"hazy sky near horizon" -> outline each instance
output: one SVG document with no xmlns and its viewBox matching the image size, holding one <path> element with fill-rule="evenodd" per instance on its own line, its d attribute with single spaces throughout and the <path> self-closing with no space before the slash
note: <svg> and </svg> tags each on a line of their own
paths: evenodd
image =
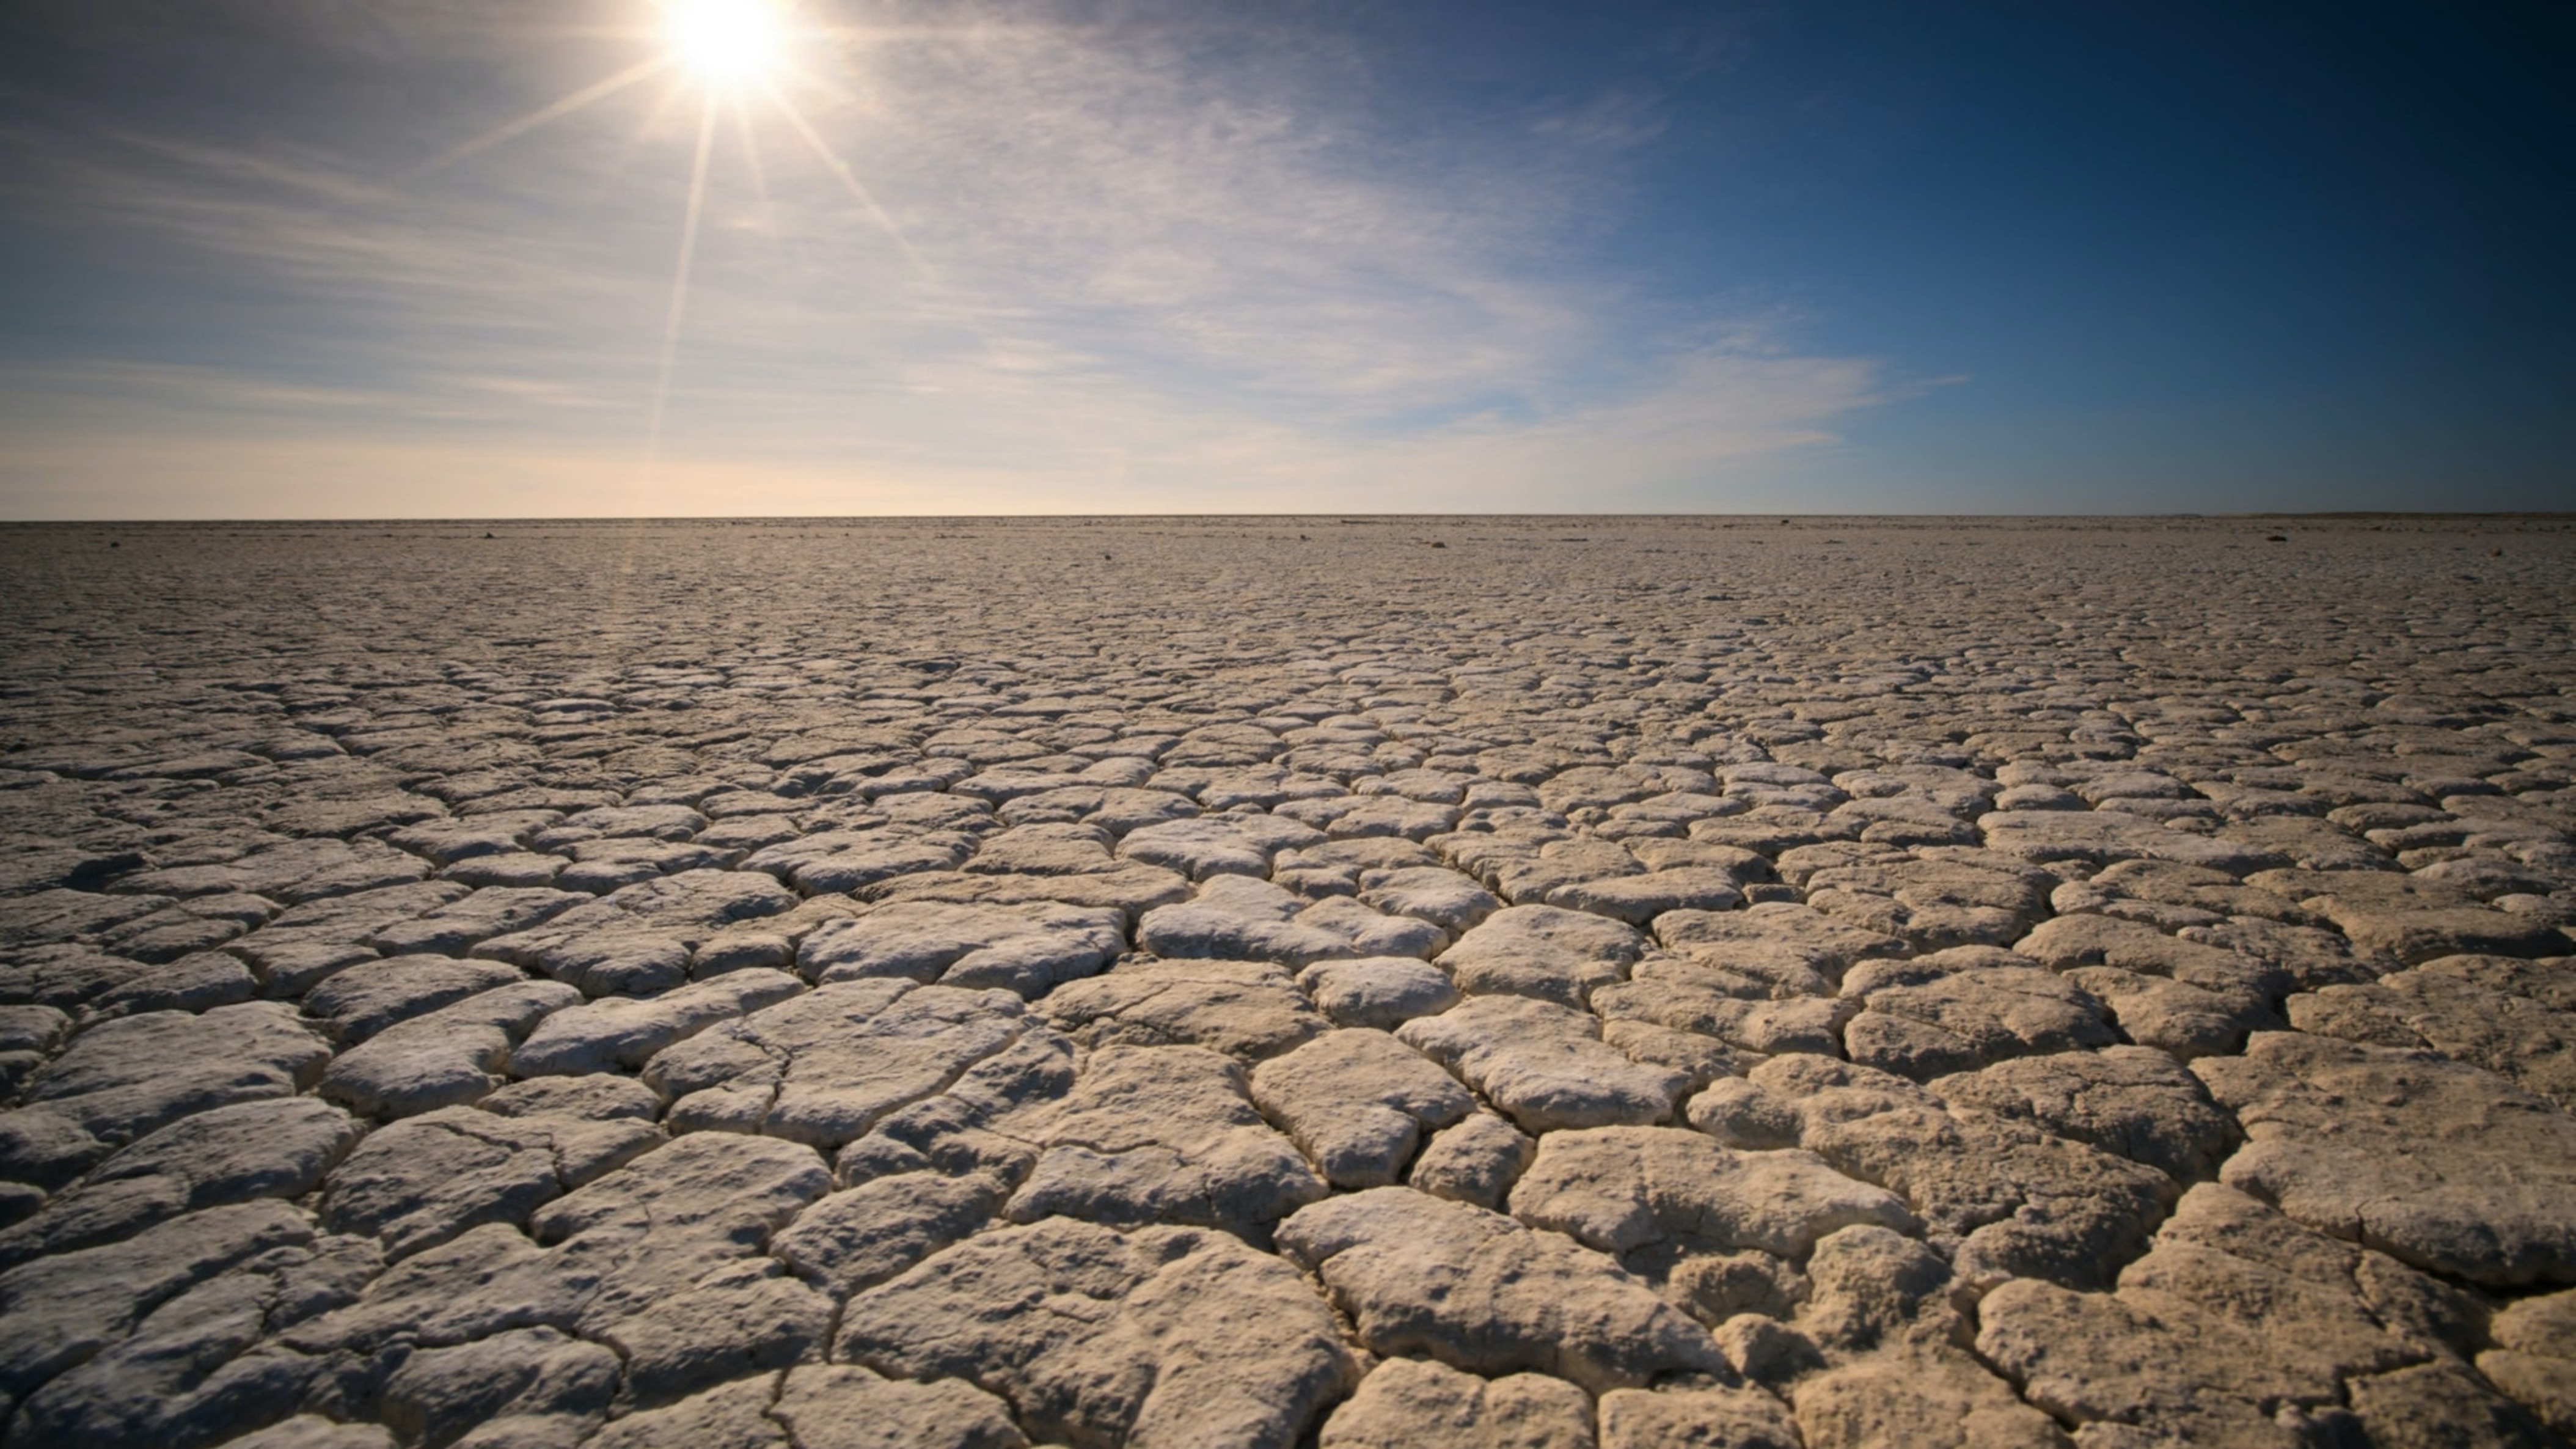
<svg viewBox="0 0 2576 1449">
<path fill-rule="evenodd" d="M 714 89 L 685 66 L 655 68 L 550 121 L 493 139 L 511 121 L 670 56 L 659 0 L 15 0 L 0 9 L 0 518 L 700 515 L 1028 512 L 1646 511 L 2091 512 L 2576 508 L 2576 19 L 2555 5 L 1575 4 L 1498 0 L 906 4 L 783 0 L 791 33 L 764 84 Z"/>
</svg>

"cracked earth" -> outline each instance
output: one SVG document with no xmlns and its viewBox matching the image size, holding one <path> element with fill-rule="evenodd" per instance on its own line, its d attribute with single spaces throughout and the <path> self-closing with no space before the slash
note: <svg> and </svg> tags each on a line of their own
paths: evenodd
<svg viewBox="0 0 2576 1449">
<path fill-rule="evenodd" d="M 2551 1445 L 2576 1427 L 2576 534 L 2562 521 L 1300 520 L 17 528 L 0 541 L 0 1414 L 7 1444 L 285 1449 L 1383 1446 Z"/>
</svg>

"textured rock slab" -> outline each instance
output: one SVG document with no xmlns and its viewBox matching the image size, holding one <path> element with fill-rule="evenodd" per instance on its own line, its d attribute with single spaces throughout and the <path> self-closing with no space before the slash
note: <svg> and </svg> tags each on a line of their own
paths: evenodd
<svg viewBox="0 0 2576 1449">
<path fill-rule="evenodd" d="M 448 1006 L 478 993 L 515 984 L 526 979 L 521 969 L 498 961 L 407 957 L 350 965 L 303 995 L 304 1013 L 317 1021 L 343 1046 L 353 1046 L 402 1021 Z"/>
<path fill-rule="evenodd" d="M 641 1068 L 657 1051 L 698 1032 L 796 996 L 806 989 L 803 982 L 783 972 L 758 968 L 731 972 L 647 999 L 606 998 L 574 1005 L 545 1017 L 508 1055 L 507 1068 L 512 1076 L 579 1075 Z"/>
<path fill-rule="evenodd" d="M 1430 1060 L 1381 1031 L 1346 1030 L 1327 1033 L 1254 1069 L 1250 1081 L 1252 1099 L 1271 1120 L 1278 1122 L 1331 1185 L 1344 1188 L 1392 1185 L 1424 1136 L 1467 1115 L 1475 1099 Z"/>
<path fill-rule="evenodd" d="M 1812 1154 L 1792 1149 L 1751 1153 L 1730 1149 L 1697 1132 L 1664 1127 L 1614 1127 L 1551 1133 L 1540 1140 L 1535 1160 L 1511 1191 L 1510 1212 L 1525 1223 L 1566 1233 L 1589 1246 L 1620 1256 L 1655 1244 L 1722 1253 L 1751 1248 L 1793 1261 L 1804 1259 L 1819 1237 L 1861 1222 L 1909 1232 L 1919 1226 L 1903 1203 L 1885 1190 L 1844 1177 Z"/>
<path fill-rule="evenodd" d="M 1537 1143 L 1505 1118 L 1490 1112 L 1478 1111 L 1434 1136 L 1417 1158 L 1407 1180 L 1412 1187 L 1432 1195 L 1499 1211 L 1507 1194 L 1534 1157 Z"/>
<path fill-rule="evenodd" d="M 667 1118 L 676 1129 L 763 1133 L 822 1146 L 836 1146 L 856 1138 L 897 1107 L 943 1090 L 978 1063 L 997 1057 L 1033 1028 L 1018 997 L 1007 992 L 919 986 L 899 979 L 836 983 L 699 1033 L 660 1052 L 647 1064 L 643 1079 L 673 1102 Z"/>
<path fill-rule="evenodd" d="M 1379 1188 L 1318 1203 L 1290 1218 L 1280 1229 L 1280 1244 L 1293 1259 L 1322 1278 L 1334 1301 L 1355 1322 L 1361 1342 L 1375 1352 L 1426 1357 L 1487 1375 L 1537 1370 L 1597 1391 L 1642 1384 L 1670 1371 L 1729 1372 L 1714 1339 L 1610 1258 L 1553 1233 L 1535 1231 L 1499 1214 L 1402 1188 Z"/>
<path fill-rule="evenodd" d="M 121 1242 L 53 1255 L 0 1273 L 0 1396 L 22 1401 L 58 1375 L 121 1343 L 149 1313 L 193 1286 L 263 1253 L 311 1244 L 316 1236 L 305 1218 L 284 1202 L 262 1201 L 214 1208 L 170 1219 Z"/>
<path fill-rule="evenodd" d="M 1729 872 L 1711 868 L 1686 867 L 1563 884 L 1549 889 L 1543 898 L 1547 904 L 1602 916 L 1641 927 L 1675 910 L 1724 911 L 1743 904 L 1739 883 Z"/>
<path fill-rule="evenodd" d="M 2080 861 L 2103 864 L 2132 859 L 2166 860 L 2239 875 L 2281 864 L 2283 856 L 2266 849 L 2168 828 L 2157 819 L 2123 810 L 2101 809 L 2089 811 L 1993 811 L 1976 822 L 1991 850 L 2035 862 Z"/>
<path fill-rule="evenodd" d="M 245 1003 L 196 1014 L 181 1012 L 146 1013 L 102 1023 L 77 1038 L 27 1083 L 14 1110 L 0 1114 L 0 1177 L 49 1185 L 60 1183 L 114 1148 L 192 1112 L 244 1101 L 287 1096 L 311 1085 L 329 1057 L 329 1047 L 280 1003 Z"/>
<path fill-rule="evenodd" d="M 1326 1187 L 1286 1138 L 1270 1128 L 1248 1098 L 1242 1067 L 1226 1056 L 1196 1047 L 1113 1047 L 1094 1053 L 1065 1099 L 1032 1107 L 997 1121 L 996 1130 L 1042 1149 L 1027 1182 L 1009 1202 L 1006 1216 L 1023 1223 L 1054 1214 L 1116 1224 L 1175 1222 L 1222 1228 L 1253 1241 L 1266 1241 L 1271 1223 L 1323 1195 Z"/>
<path fill-rule="evenodd" d="M 2576 1117 L 2490 1073 L 2436 1055 L 2353 1044 L 2294 1032 L 2256 1035 L 2243 1058 L 2204 1059 L 2193 1068 L 2243 1125 L 2248 1143 L 2222 1169 L 2222 1181 L 2273 1204 L 2304 1225 L 2386 1252 L 2406 1262 L 2490 1285 L 2576 1282 Z"/>
<path fill-rule="evenodd" d="M 2521 1300 L 2495 1315 L 2488 1328 L 2494 1346 L 2476 1356 L 2477 1367 L 2489 1380 L 2562 1437 L 2576 1437 L 2576 1289 Z"/>
<path fill-rule="evenodd" d="M 1323 1426 L 1320 1449 L 1597 1449 L 1590 1396 L 1567 1382 L 1539 1374 L 1509 1374 L 1491 1380 L 1421 1359 L 1395 1358 L 1378 1365 Z"/>
<path fill-rule="evenodd" d="M 1333 1023 L 1347 1027 L 1391 1029 L 1414 1017 L 1442 1013 L 1456 1004 L 1460 996 L 1448 976 L 1428 963 L 1409 957 L 1367 957 L 1315 963 L 1298 973 L 1297 983 Z"/>
<path fill-rule="evenodd" d="M 580 1300 L 577 1315 L 568 1326 L 595 1336 L 657 1309 L 684 1291 L 724 1286 L 720 1276 L 747 1259 L 829 1187 L 828 1174 L 812 1149 L 785 1141 L 699 1133 L 645 1154 L 539 1209 L 529 1225 L 539 1244 L 557 1245 L 552 1266 L 558 1280 Z M 473 1233 L 437 1251 L 465 1246 Z M 710 1334 L 707 1349 L 722 1347 Z M 754 1283 L 763 1269 L 752 1264 Z"/>
<path fill-rule="evenodd" d="M 1334 898 L 1312 904 L 1269 882 L 1238 875 L 1220 875 L 1204 883 L 1190 901 L 1147 911 L 1137 928 L 1139 947 L 1162 957 L 1269 962 L 1297 968 L 1320 960 L 1385 955 L 1427 956 L 1446 942 L 1446 933 L 1426 922 L 1407 917 L 1382 915 L 1350 899 Z"/>
<path fill-rule="evenodd" d="M 1437 865 L 1364 871 L 1361 876 L 1358 897 L 1364 904 L 1388 914 L 1409 916 L 1428 921 L 1455 935 L 1467 932 L 1502 908 L 1502 902 L 1483 889 L 1473 878 Z"/>
<path fill-rule="evenodd" d="M 538 1206 L 661 1144 L 661 1135 L 649 1124 L 632 1120 L 588 1121 L 547 1116 L 508 1117 L 457 1106 L 405 1119 L 372 1134 L 328 1178 L 319 1211 L 323 1222 L 335 1231 L 376 1236 L 392 1259 L 405 1257 L 485 1222 L 524 1223 Z"/>
<path fill-rule="evenodd" d="M 1185 876 L 1157 867 L 1140 864 L 1105 872 L 1041 876 L 1000 876 L 969 872 L 926 872 L 894 877 L 858 891 L 862 899 L 875 902 L 923 901 L 984 906 L 1013 906 L 1043 904 L 1117 910 L 1130 921 L 1155 908 L 1186 900 L 1190 888 Z"/>
<path fill-rule="evenodd" d="M 1197 882 L 1221 875 L 1268 876 L 1272 860 L 1282 851 L 1322 844 L 1325 834 L 1299 821 L 1271 815 L 1226 814 L 1148 825 L 1130 832 L 1120 842 L 1118 852 L 1121 856 L 1178 871 Z"/>
<path fill-rule="evenodd" d="M 999 987 L 1037 998 L 1063 982 L 1094 974 L 1125 949 L 1125 920 L 1116 910 L 1047 904 L 996 906 L 903 900 L 883 906 L 863 916 L 824 924 L 800 945 L 799 964 L 806 977 L 817 982 L 893 977 L 966 988 Z"/>
<path fill-rule="evenodd" d="M 2451 1357 L 2448 1291 L 2376 1253 L 2309 1232 L 2234 1190 L 2207 1184 L 2187 1195 L 2149 1253 L 2122 1272 L 2116 1293 L 2082 1294 L 2027 1279 L 2001 1286 L 1980 1305 L 1979 1352 L 2020 1383 L 2029 1398 L 2066 1423 L 2128 1426 L 2165 1441 L 2289 1443 L 2301 1420 L 2332 1420 L 2347 1382 Z"/>
<path fill-rule="evenodd" d="M 2297 924 L 2314 924 L 2314 918 L 2287 896 L 2244 882 L 2225 872 L 2166 861 L 2141 859 L 2114 864 L 2085 880 L 2055 887 L 2050 905 L 2061 915 L 2093 913 L 2141 921 L 2167 930 L 2216 925 L 2234 917 L 2249 916 Z"/>
<path fill-rule="evenodd" d="M 845 1309 L 833 1356 L 907 1379 L 966 1378 L 1004 1396 L 1030 1431 L 1077 1445 L 1129 1444 L 1145 1449 L 1242 1449 L 1289 1444 L 1359 1377 L 1326 1309 L 1293 1269 L 1222 1234 L 1184 1228 L 1146 1228 L 1127 1234 L 1090 1224 L 1054 1219 L 991 1232 L 938 1254 L 903 1276 L 853 1297 Z"/>
<path fill-rule="evenodd" d="M 514 1044 L 526 1037 L 545 1016 L 583 1001 L 577 988 L 555 981 L 526 981 L 481 993 L 391 1027 L 332 1060 L 322 1076 L 322 1093 L 365 1116 L 395 1118 L 473 1102 L 504 1083 L 501 1067 Z"/>
<path fill-rule="evenodd" d="M 1068 984 L 1048 996 L 1040 1008 L 1050 1021 L 1085 1045 L 1200 1045 L 1252 1059 L 1292 1049 L 1327 1026 L 1283 970 L 1266 964 L 1226 961 L 1135 961 L 1099 977 Z"/>
<path fill-rule="evenodd" d="M 1934 1231 L 1962 1238 L 1957 1253 L 1962 1272 L 1980 1276 L 2025 1275 L 2076 1284 L 2099 1284 L 2116 1264 L 2135 1254 L 2176 1193 L 2165 1174 L 2005 1118 L 1950 1112 L 1920 1086 L 1867 1067 L 1802 1055 L 1777 1058 L 1754 1069 L 1749 1080 L 1724 1079 L 1691 1100 L 1689 1122 L 1723 1142 L 1741 1147 L 1803 1146 L 1849 1177 L 1895 1191 Z"/>
<path fill-rule="evenodd" d="M 581 893 L 540 888 L 488 888 L 411 918 L 375 929 L 364 938 L 366 943 L 392 956 L 423 954 L 458 956 L 482 940 L 535 927 L 567 910 L 589 904 L 592 898 Z"/>
<path fill-rule="evenodd" d="M 894 1277 L 932 1253 L 989 1225 L 1012 1187 L 996 1175 L 975 1172 L 954 1176 L 924 1169 L 878 1178 L 820 1199 L 774 1240 L 773 1251 L 794 1271 L 840 1297 Z"/>
<path fill-rule="evenodd" d="M 2010 1384 L 1990 1373 L 1963 1351 L 1911 1347 L 1856 1359 L 1800 1381 L 1792 1389 L 1797 1424 L 1805 1449 L 1858 1449 L 1897 1444 L 1933 1449 L 2066 1449 L 2071 1441 L 2051 1417 L 2021 1400 Z M 2114 1446 L 2120 1441 L 2105 1436 L 2101 1443 Z"/>
<path fill-rule="evenodd" d="M 1400 1040 L 1437 1060 L 1529 1131 L 1667 1120 L 1688 1078 L 1679 1071 L 1639 1064 L 1602 1041 L 1594 1018 L 1558 1005 L 1526 997 L 1494 996 L 1470 999 L 1448 1012 L 1407 1022 L 1396 1034 Z"/>
<path fill-rule="evenodd" d="M 1853 1061 L 1919 1080 L 1975 1069 L 2004 1059 L 2101 1047 L 2116 1040 L 2099 1003 L 2079 987 L 2013 953 L 1989 947 L 1958 947 L 1903 962 L 1873 962 L 1857 968 L 1844 978 L 1843 993 L 1866 1007 L 1843 1028 L 1844 1046 Z"/>
<path fill-rule="evenodd" d="M 1792 1415 L 1778 1399 L 1756 1389 L 1731 1387 L 1677 1388 L 1661 1390 L 1620 1389 L 1603 1395 L 1599 1407 L 1600 1449 L 1649 1449 L 1739 1446 L 1743 1449 L 1803 1449 Z"/>
<path fill-rule="evenodd" d="M 2368 984 L 2329 985 L 2314 993 L 2291 998 L 2285 1006 L 2290 1025 L 2303 1032 L 2382 1046 L 2430 1050 L 2497 1073 L 2568 1110 L 2576 1111 L 2576 964 L 2483 956 L 2443 957 Z"/>
<path fill-rule="evenodd" d="M 886 1378 L 850 1365 L 811 1365 L 789 1370 L 768 1417 L 787 1432 L 781 1449 L 876 1449 L 880 1445 L 903 1449 L 1019 1449 L 1027 1443 L 1001 1400 L 958 1378 L 919 1383 Z"/>
<path fill-rule="evenodd" d="M 2010 943 L 2046 912 L 2055 877 L 2044 871 L 1999 860 L 1969 860 L 1909 858 L 1817 870 L 1806 882 L 1809 904 L 1824 914 L 1880 934 L 1901 938 L 1919 950 Z"/>
<path fill-rule="evenodd" d="M 2017 1059 L 1940 1079 L 1931 1089 L 1946 1105 L 2027 1121 L 2059 1137 L 2083 1142 L 2189 1182 L 2211 1176 L 2239 1139 L 2234 1121 L 2211 1101 L 2206 1087 L 2170 1055 L 2147 1047 L 2114 1046 L 2095 1051 Z"/>
<path fill-rule="evenodd" d="M 1629 926 L 1580 911 L 1544 905 L 1513 906 L 1492 914 L 1434 960 L 1465 994 L 1518 994 L 1580 1008 L 1595 987 L 1622 980 L 1643 949 L 1643 939 Z"/>
<path fill-rule="evenodd" d="M 244 1428 L 281 1417 L 315 1384 L 317 1364 L 260 1343 L 261 1336 L 350 1301 L 379 1265 L 371 1245 L 345 1238 L 298 1239 L 282 1225 L 266 1247 L 227 1265 L 203 1257 L 191 1266 L 212 1270 L 195 1277 L 185 1272 L 157 1278 L 126 1335 L 103 1333 L 94 1352 L 27 1397 L 10 1422 L 12 1442 L 85 1444 L 152 1449 L 213 1443 Z M 239 1231 L 247 1224 L 238 1220 L 216 1234 Z"/>
<path fill-rule="evenodd" d="M 254 1198 L 294 1199 L 313 1189 L 358 1139 L 358 1125 L 337 1109 L 307 1096 L 243 1102 L 183 1117 L 116 1152 L 73 1187 L 55 1196 L 39 1214 L 0 1233 L 0 1268 L 35 1257 L 121 1239 L 177 1214 Z"/>
<path fill-rule="evenodd" d="M 2232 951 L 2170 936 L 2143 922 L 2104 916 L 2071 916 L 2045 922 L 2015 947 L 2017 953 L 2044 961 L 2108 1004 L 2114 1018 L 2133 1041 L 2162 1048 L 2183 1059 L 2239 1050 L 2248 1033 L 2282 1025 L 2272 1004 L 2291 987 L 2289 974 Z"/>
<path fill-rule="evenodd" d="M 950 831 L 919 834 L 889 830 L 823 831 L 760 849 L 744 861 L 746 870 L 766 872 L 806 894 L 847 893 L 913 872 L 945 870 L 963 862 L 974 848 L 971 838 Z"/>
<path fill-rule="evenodd" d="M 692 953 L 702 944 L 742 924 L 783 914 L 797 908 L 798 897 L 755 872 L 701 869 L 639 882 L 556 916 L 537 928 L 488 939 L 473 948 L 474 953 L 536 970 L 594 996 L 651 994 L 678 986 L 688 978 Z"/>
<path fill-rule="evenodd" d="M 499 1223 L 482 1225 L 393 1265 L 354 1303 L 281 1334 L 283 1347 L 302 1354 L 376 1353 L 396 1341 L 432 1346 L 467 1343 L 538 1325 L 598 1337 L 683 1298 L 707 1353 L 754 1352 L 769 1335 L 760 1314 L 704 1311 L 774 1280 L 776 1265 L 755 1257 L 771 1236 L 829 1188 L 829 1174 L 811 1148 L 772 1139 L 700 1133 L 655 1150 L 537 1209 L 527 1232 Z"/>
<path fill-rule="evenodd" d="M 774 1263 L 751 1263 L 712 1274 L 691 1286 L 664 1296 L 599 1332 L 625 1368 L 618 1396 L 621 1406 L 667 1402 L 713 1384 L 818 1358 L 829 1336 L 834 1302 L 802 1283 L 779 1274 Z"/>
<path fill-rule="evenodd" d="M 2488 908 L 2466 889 L 2444 882 L 2379 871 L 2313 872 L 2301 905 L 2332 921 L 2361 952 L 2389 956 L 2409 966 L 2456 954 L 2491 954 L 2516 957 L 2565 956 L 2576 941 L 2550 919 Z"/>
<path fill-rule="evenodd" d="M 1731 973 L 1717 973 L 1690 959 L 1641 961 L 1632 980 L 1598 988 L 1590 1007 L 1615 1029 L 1624 1024 L 1642 1024 L 1714 1039 L 1750 1053 L 1800 1052 L 1840 1055 L 1845 1027 L 1863 1009 L 1861 1000 L 1794 996 L 1775 999 Z"/>
<path fill-rule="evenodd" d="M 1774 901 L 1757 904 L 1742 912 L 1675 912 L 1659 918 L 1653 927 L 1658 940 L 1671 950 L 1758 981 L 1781 983 L 1800 993 L 1829 994 L 1851 964 L 1859 960 L 1910 955 L 1911 948 L 1899 938 L 1829 917 L 1803 904 Z"/>
</svg>

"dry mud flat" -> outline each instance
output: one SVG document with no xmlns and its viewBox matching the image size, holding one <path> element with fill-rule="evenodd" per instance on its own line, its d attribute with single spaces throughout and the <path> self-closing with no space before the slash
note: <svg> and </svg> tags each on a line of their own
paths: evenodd
<svg viewBox="0 0 2576 1449">
<path fill-rule="evenodd" d="M 0 1415 L 7 1445 L 389 1447 L 1169 1446 L 2544 1445 L 2576 1432 L 2576 536 L 2561 522 L 1319 521 L 9 529 L 0 553 Z"/>
</svg>

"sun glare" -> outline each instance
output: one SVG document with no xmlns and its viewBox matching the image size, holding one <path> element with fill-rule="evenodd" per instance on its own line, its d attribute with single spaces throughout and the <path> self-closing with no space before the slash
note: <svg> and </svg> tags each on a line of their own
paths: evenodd
<svg viewBox="0 0 2576 1449">
<path fill-rule="evenodd" d="M 782 37 L 781 17 L 775 0 L 671 0 L 666 14 L 666 32 L 674 56 L 710 86 L 733 87 L 754 84 L 764 79 L 777 64 Z"/>
</svg>

